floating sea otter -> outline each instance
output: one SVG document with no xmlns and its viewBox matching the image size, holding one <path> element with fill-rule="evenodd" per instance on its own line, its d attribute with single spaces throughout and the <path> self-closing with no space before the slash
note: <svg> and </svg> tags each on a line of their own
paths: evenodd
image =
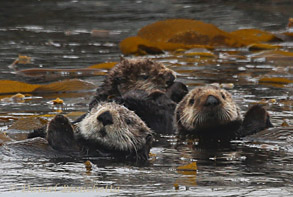
<svg viewBox="0 0 293 197">
<path fill-rule="evenodd" d="M 246 136 L 272 126 L 268 113 L 262 106 L 258 105 L 252 106 L 245 115 L 243 120 L 238 107 L 233 100 L 231 95 L 228 91 L 212 85 L 197 87 L 188 93 L 177 106 L 175 112 L 175 121 L 174 125 L 181 136 L 185 136 L 188 135 L 196 137 L 202 142 L 209 141 L 229 141 L 236 138 Z"/>
<path fill-rule="evenodd" d="M 56 150 L 67 152 L 78 152 L 82 155 L 101 156 L 110 156 L 118 158 L 134 159 L 139 160 L 146 160 L 148 157 L 152 142 L 152 132 L 140 118 L 136 114 L 125 107 L 112 102 L 102 102 L 97 105 L 79 122 L 72 124 L 64 115 L 58 115 L 49 122 L 45 131 L 45 137 L 48 141 L 49 145 Z"/>
<path fill-rule="evenodd" d="M 168 68 L 161 63 L 153 61 L 149 59 L 143 59 L 137 58 L 135 59 L 122 59 L 120 63 L 110 70 L 103 83 L 98 89 L 97 87 L 96 95 L 93 99 L 90 104 L 90 108 L 91 108 L 100 101 L 104 101 L 110 98 L 115 98 L 123 96 L 126 93 L 130 91 L 137 90 L 144 91 L 149 94 L 154 91 L 161 91 L 166 93 L 168 89 L 172 89 L 173 85 L 179 87 L 178 83 L 174 84 L 174 82 L 176 75 L 174 71 Z M 184 84 L 180 83 L 186 91 L 185 93 L 181 95 L 177 94 L 177 96 L 173 97 L 177 101 L 182 99 L 187 92 L 187 88 Z M 182 98 L 176 98 L 179 96 Z"/>
<path fill-rule="evenodd" d="M 154 131 L 160 133 L 172 133 L 173 114 L 177 103 L 187 94 L 188 90 L 184 84 L 180 82 L 174 82 L 176 77 L 175 72 L 160 63 L 147 59 L 135 58 L 137 59 L 124 59 L 111 70 L 106 77 L 102 85 L 97 90 L 96 96 L 93 99 L 90 104 L 90 110 L 98 103 L 102 101 L 113 100 L 122 104 L 131 110 L 132 110 Z M 82 120 L 81 116 L 77 121 Z"/>
</svg>

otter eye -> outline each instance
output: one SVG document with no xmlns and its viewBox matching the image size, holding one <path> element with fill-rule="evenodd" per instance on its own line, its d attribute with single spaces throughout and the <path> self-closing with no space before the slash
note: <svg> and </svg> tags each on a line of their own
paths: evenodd
<svg viewBox="0 0 293 197">
<path fill-rule="evenodd" d="M 193 98 L 189 100 L 189 104 L 192 105 L 194 104 L 194 99 Z"/>
<path fill-rule="evenodd" d="M 140 75 L 140 78 L 144 80 L 148 79 L 150 77 L 147 75 Z"/>
<path fill-rule="evenodd" d="M 133 122 L 129 119 L 125 119 L 126 124 L 128 124 L 128 125 L 132 123 Z"/>
<path fill-rule="evenodd" d="M 222 98 L 225 99 L 226 99 L 226 97 L 222 92 L 221 94 Z"/>
</svg>

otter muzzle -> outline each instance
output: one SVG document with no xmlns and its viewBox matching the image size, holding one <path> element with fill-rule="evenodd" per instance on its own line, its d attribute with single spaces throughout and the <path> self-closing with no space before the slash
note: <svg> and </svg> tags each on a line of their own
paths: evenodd
<svg viewBox="0 0 293 197">
<path fill-rule="evenodd" d="M 104 112 L 97 117 L 97 120 L 101 122 L 102 122 L 102 123 L 104 126 L 113 124 L 113 119 L 111 113 L 109 111 L 105 111 L 107 112 Z"/>
</svg>

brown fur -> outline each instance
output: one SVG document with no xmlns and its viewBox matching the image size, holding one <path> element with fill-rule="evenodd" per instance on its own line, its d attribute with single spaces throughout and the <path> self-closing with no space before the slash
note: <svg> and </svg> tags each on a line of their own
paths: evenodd
<svg viewBox="0 0 293 197">
<path fill-rule="evenodd" d="M 46 138 L 52 147 L 57 150 L 68 152 L 74 151 L 75 152 L 80 152 L 83 154 L 97 156 L 105 156 L 122 157 L 139 160 L 147 160 L 152 143 L 152 132 L 140 118 L 136 114 L 125 107 L 112 102 L 101 102 L 90 111 L 80 122 L 73 124 L 67 118 L 62 115 L 58 115 L 50 121 L 45 132 L 47 133 Z"/>
<path fill-rule="evenodd" d="M 149 92 L 156 90 L 160 90 L 166 92 L 167 87 L 172 84 L 176 77 L 175 73 L 171 70 L 166 67 L 161 63 L 155 62 L 149 59 L 141 59 L 137 58 L 135 59 L 123 59 L 113 68 L 111 70 L 101 86 L 97 89 L 97 93 L 90 105 L 90 109 L 91 108 L 100 101 L 104 101 L 112 97 L 119 97 L 131 90 L 143 90 Z"/>
<path fill-rule="evenodd" d="M 227 135 L 234 134 L 229 131 L 236 129 L 236 130 L 240 127 L 242 120 L 239 107 L 235 103 L 232 98 L 231 94 L 227 91 L 219 88 L 215 86 L 209 86 L 197 87 L 188 93 L 177 106 L 175 112 L 175 126 L 180 133 L 184 133 L 193 134 L 198 136 L 215 137 L 220 137 L 225 134 L 219 132 L 227 132 Z M 207 102 L 210 95 L 217 100 L 218 104 L 214 106 L 207 105 Z"/>
</svg>

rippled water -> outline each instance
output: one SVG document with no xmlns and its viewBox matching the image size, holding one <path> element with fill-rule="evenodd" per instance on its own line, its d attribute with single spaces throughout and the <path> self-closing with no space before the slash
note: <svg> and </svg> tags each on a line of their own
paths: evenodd
<svg viewBox="0 0 293 197">
<path fill-rule="evenodd" d="M 258 84 L 258 78 L 265 75 L 293 79 L 292 59 L 280 61 L 267 61 L 263 58 L 253 58 L 254 54 L 245 49 L 222 49 L 213 52 L 220 58 L 199 65 L 196 57 L 191 57 L 170 53 L 158 56 L 148 56 L 164 63 L 178 73 L 178 80 L 188 84 L 190 89 L 199 84 L 212 83 L 235 84 L 230 90 L 243 112 L 252 104 L 263 99 L 276 99 L 277 103 L 270 103 L 266 106 L 277 129 L 272 129 L 269 135 L 264 132 L 241 141 L 234 141 L 229 148 L 209 149 L 199 149 L 194 145 L 186 143 L 179 144 L 174 136 L 162 136 L 155 144 L 151 151 L 154 155 L 147 164 L 128 163 L 99 158 L 87 158 L 94 164 L 92 171 L 87 172 L 83 159 L 74 159 L 59 155 L 44 144 L 40 148 L 27 145 L 25 149 L 21 145 L 13 144 L 1 149 L 0 162 L 0 192 L 6 195 L 38 195 L 40 191 L 45 195 L 130 195 L 169 196 L 173 195 L 222 196 L 292 196 L 293 152 L 292 127 L 281 128 L 284 118 L 292 125 L 293 119 L 292 105 L 293 95 L 292 84 L 282 85 Z M 284 30 L 293 12 L 293 2 L 288 0 L 252 1 L 224 1 L 220 0 L 210 1 L 169 1 L 165 0 L 153 1 L 112 1 L 67 1 L 57 0 L 37 1 L 31 0 L 23 1 L 0 1 L 0 79 L 18 80 L 31 83 L 36 82 L 15 74 L 8 66 L 16 59 L 19 54 L 31 56 L 32 64 L 22 65 L 20 69 L 35 68 L 83 68 L 96 63 L 119 61 L 120 55 L 119 42 L 127 37 L 135 35 L 140 28 L 155 21 L 170 18 L 190 18 L 214 24 L 223 30 L 230 31 L 242 28 L 256 28 L 275 32 Z M 63 112 L 73 119 L 78 115 L 71 113 L 86 111 L 88 102 L 95 91 L 86 92 L 33 94 L 22 103 L 0 101 L 0 131 L 6 131 L 16 118 L 37 115 L 55 115 L 61 110 L 47 102 L 60 96 L 64 101 Z M 176 170 L 178 166 L 184 165 L 196 161 L 199 170 L 188 174 Z M 20 140 L 28 131 L 8 130 L 8 135 Z M 103 76 L 96 76 L 82 78 L 97 85 L 103 80 Z M 289 51 L 293 51 L 293 43 L 289 41 L 281 44 Z M 241 58 L 231 56 L 234 50 L 240 51 Z M 45 154 L 35 154 L 37 149 Z M 0 95 L 0 99 L 9 95 Z M 92 30 L 106 30 L 101 32 Z"/>
</svg>

